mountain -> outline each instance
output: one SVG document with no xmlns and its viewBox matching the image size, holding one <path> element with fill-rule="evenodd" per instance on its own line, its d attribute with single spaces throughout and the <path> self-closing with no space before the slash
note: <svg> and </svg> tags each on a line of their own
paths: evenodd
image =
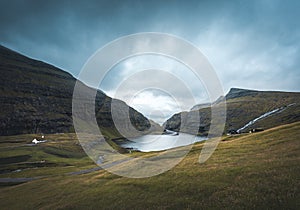
<svg viewBox="0 0 300 210">
<path fill-rule="evenodd" d="M 1 106 L 0 115 L 0 135 L 9 135 L 33 133 L 57 133 L 74 132 L 72 120 L 72 101 L 73 91 L 76 80 L 72 75 L 56 67 L 40 61 L 32 59 L 18 53 L 0 45 L 0 70 L 1 74 L 0 83 L 0 102 Z M 150 122 L 147 118 L 120 100 L 110 98 L 98 89 L 96 99 L 96 105 L 95 110 L 99 127 L 103 129 L 104 133 L 108 135 L 111 134 L 118 135 L 113 122 L 111 114 L 111 101 L 114 100 L 118 101 L 119 111 L 129 109 L 131 123 L 139 130 L 144 131 L 149 130 L 151 126 L 155 122 Z M 80 84 L 87 89 L 90 89 L 82 83 Z"/>
<path fill-rule="evenodd" d="M 231 88 L 227 95 L 225 96 L 226 98 L 226 100 L 237 98 L 239 98 L 249 96 L 254 96 L 263 91 L 251 90 L 236 88 Z"/>
<path fill-rule="evenodd" d="M 300 121 L 300 93 L 294 92 L 264 91 L 250 90 L 236 88 L 232 88 L 225 97 L 219 98 L 216 102 L 212 103 L 216 110 L 225 105 L 225 98 L 227 111 L 226 116 L 226 121 L 224 133 L 234 130 L 234 131 L 247 132 L 251 129 L 257 128 L 266 129 L 285 124 Z M 191 124 L 196 123 L 198 119 L 194 119 L 190 116 L 195 116 L 198 112 L 200 116 L 200 122 L 199 135 L 206 135 L 210 127 L 211 107 L 206 104 L 202 105 L 201 104 L 193 107 L 191 111 L 178 113 L 174 115 L 165 122 L 163 126 L 167 129 L 179 131 L 181 117 L 188 118 Z M 187 128 L 181 132 L 190 132 Z"/>
<path fill-rule="evenodd" d="M 205 103 L 201 104 L 198 104 L 194 106 L 189 110 L 192 111 L 193 111 L 205 108 L 209 107 L 213 104 L 209 103 Z"/>
</svg>

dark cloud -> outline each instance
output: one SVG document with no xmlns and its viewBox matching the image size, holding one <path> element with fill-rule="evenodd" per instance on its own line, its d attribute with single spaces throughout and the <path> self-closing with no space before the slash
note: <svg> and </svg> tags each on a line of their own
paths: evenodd
<svg viewBox="0 0 300 210">
<path fill-rule="evenodd" d="M 201 49 L 211 61 L 222 81 L 226 92 L 232 86 L 261 89 L 300 90 L 299 77 L 300 23 L 300 15 L 298 11 L 300 7 L 300 1 L 280 1 L 274 0 L 244 1 L 240 0 L 232 1 L 200 1 L 196 0 L 188 1 L 118 1 L 114 0 L 98 1 L 73 1 L 60 0 L 50 1 L 26 0 L 22 1 L 2 0 L 0 4 L 0 43 L 32 57 L 43 60 L 69 71 L 76 76 L 89 57 L 98 49 L 108 42 L 124 35 L 147 31 L 165 32 L 180 36 L 190 41 Z M 112 89 L 113 85 L 107 82 L 106 90 Z M 257 80 L 256 74 L 261 75 Z M 113 75 L 109 75 L 113 81 Z"/>
</svg>

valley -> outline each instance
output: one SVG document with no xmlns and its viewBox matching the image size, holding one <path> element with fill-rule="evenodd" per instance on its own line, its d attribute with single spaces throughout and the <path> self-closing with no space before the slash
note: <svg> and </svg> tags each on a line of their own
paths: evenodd
<svg viewBox="0 0 300 210">
<path fill-rule="evenodd" d="M 294 209 L 299 207 L 300 186 L 298 180 L 300 170 L 299 163 L 300 146 L 299 142 L 300 126 L 299 122 L 273 128 L 259 133 L 230 136 L 224 136 L 213 156 L 205 163 L 199 164 L 198 159 L 203 143 L 196 143 L 192 150 L 182 162 L 166 173 L 153 177 L 141 179 L 133 179 L 117 176 L 103 170 L 95 170 L 96 166 L 83 152 L 77 142 L 74 134 L 54 135 L 48 135 L 49 142 L 32 147 L 22 147 L 32 139 L 33 135 L 24 135 L 1 137 L 1 159 L 10 157 L 5 163 L 1 161 L 1 171 L 0 180 L 5 177 L 18 178 L 39 177 L 37 179 L 26 182 L 1 182 L 0 195 L 0 201 L 3 209 L 30 208 L 41 208 L 45 209 L 62 208 L 80 209 L 85 208 L 95 208 L 104 205 L 108 208 L 193 208 L 221 208 L 225 207 L 236 208 L 289 208 Z M 48 164 L 39 167 L 35 166 L 29 167 L 31 163 L 43 161 Z M 18 172 L 7 172 L 18 169 L 25 169 Z M 127 155 L 144 155 L 136 153 Z M 87 173 L 81 173 L 84 169 Z"/>
<path fill-rule="evenodd" d="M 299 208 L 299 162 L 300 146 L 299 142 L 300 130 L 300 92 L 261 91 L 233 88 L 226 94 L 213 103 L 195 105 L 190 111 L 175 114 L 161 126 L 119 100 L 110 98 L 97 89 L 95 115 L 98 126 L 105 141 L 116 151 L 123 155 L 121 159 L 109 162 L 101 156 L 94 162 L 87 155 L 73 127 L 72 108 L 72 94 L 76 79 L 70 74 L 51 65 L 24 56 L 1 46 L 0 51 L 0 69 L 3 75 L 0 81 L 0 100 L 2 107 L 0 111 L 0 201 L 2 209 L 83 209 L 94 209 L 104 206 L 109 209 L 151 209 L 155 208 L 166 209 L 207 209 L 233 208 L 242 209 L 264 208 L 286 208 L 295 209 Z M 178 165 L 164 173 L 151 177 L 140 179 L 125 178 L 109 172 L 102 168 L 122 170 L 137 159 L 149 159 L 163 156 L 166 149 L 175 153 L 169 156 L 170 160 L 177 158 L 177 151 L 185 145 L 194 143 L 192 149 Z M 211 105 L 217 110 L 224 105 L 227 110 L 225 127 L 221 141 L 213 154 L 206 162 L 199 164 L 199 156 L 205 142 L 210 126 Z M 136 137 L 136 142 L 130 142 L 120 134 L 116 128 L 111 115 L 111 100 L 116 100 L 118 113 L 122 113 L 128 109 L 131 123 L 137 130 L 142 131 L 144 135 Z M 179 130 L 182 115 L 192 127 L 196 123 L 194 115 L 199 113 L 200 119 L 198 137 L 189 135 L 189 127 Z M 184 136 L 183 142 L 176 142 L 178 136 Z M 85 90 L 96 90 L 81 83 Z M 253 128 L 262 132 L 249 133 Z M 230 131 L 235 131 L 234 135 L 225 135 Z M 86 95 L 78 99 L 84 101 Z M 154 142 L 153 137 L 161 137 Z M 103 165 L 99 167 L 95 162 Z"/>
<path fill-rule="evenodd" d="M 97 0 L 82 1 L 0 0 L 0 210 L 154 210 L 300 210 L 300 11 L 300 0 L 285 1 L 263 0 L 243 1 L 239 0 L 219 1 L 191 0 L 187 1 Z"/>
</svg>

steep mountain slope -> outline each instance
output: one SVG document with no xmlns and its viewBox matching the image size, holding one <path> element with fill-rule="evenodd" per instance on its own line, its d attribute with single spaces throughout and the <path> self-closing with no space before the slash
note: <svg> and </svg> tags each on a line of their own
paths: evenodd
<svg viewBox="0 0 300 210">
<path fill-rule="evenodd" d="M 240 131 L 243 132 L 247 132 L 252 128 L 261 128 L 266 129 L 280 125 L 300 121 L 300 93 L 290 92 L 264 91 L 249 90 L 234 88 L 233 87 L 225 97 L 227 109 L 226 118 L 227 116 L 224 134 L 230 130 L 237 130 L 241 128 L 251 121 L 261 116 L 266 113 L 279 108 L 281 110 L 257 121 L 253 124 Z M 210 127 L 211 109 L 209 106 L 198 110 L 194 110 L 187 112 L 177 113 L 165 122 L 164 125 L 167 129 L 178 131 L 180 126 L 180 120 L 182 116 L 190 115 L 191 116 L 199 112 L 200 116 L 200 122 L 199 135 L 206 135 Z M 220 106 L 224 106 L 224 97 L 218 100 L 212 105 L 218 110 Z M 196 123 L 192 119 L 190 123 Z M 197 105 L 194 107 L 201 107 L 201 105 Z M 189 132 L 189 130 L 185 130 L 182 132 Z"/>
<path fill-rule="evenodd" d="M 9 135 L 31 133 L 57 133 L 70 132 L 74 131 L 72 120 L 72 99 L 73 91 L 76 80 L 72 75 L 53 66 L 43 62 L 31 59 L 4 47 L 0 45 L 0 70 L 1 74 L 0 85 L 0 102 L 1 106 L 0 113 L 0 135 Z M 110 103 L 112 99 L 99 90 L 96 99 L 96 113 L 98 125 L 108 133 L 113 133 L 117 135 L 111 115 Z M 140 130 L 146 130 L 150 128 L 150 122 L 142 114 L 131 108 L 129 108 L 130 118 L 133 125 Z M 122 103 L 120 110 L 128 107 L 125 103 Z"/>
</svg>

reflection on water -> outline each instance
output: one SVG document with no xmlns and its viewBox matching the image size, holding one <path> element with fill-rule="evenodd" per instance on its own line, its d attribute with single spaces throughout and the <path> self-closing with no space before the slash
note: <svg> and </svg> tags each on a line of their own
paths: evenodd
<svg viewBox="0 0 300 210">
<path fill-rule="evenodd" d="M 195 136 L 189 134 L 181 133 L 178 134 L 180 135 L 144 135 L 144 136 L 133 139 L 131 140 L 134 142 L 127 142 L 121 145 L 122 147 L 137 150 L 144 152 L 156 151 L 160 151 L 177 147 L 189 145 L 194 143 L 206 140 L 208 138 Z"/>
</svg>

